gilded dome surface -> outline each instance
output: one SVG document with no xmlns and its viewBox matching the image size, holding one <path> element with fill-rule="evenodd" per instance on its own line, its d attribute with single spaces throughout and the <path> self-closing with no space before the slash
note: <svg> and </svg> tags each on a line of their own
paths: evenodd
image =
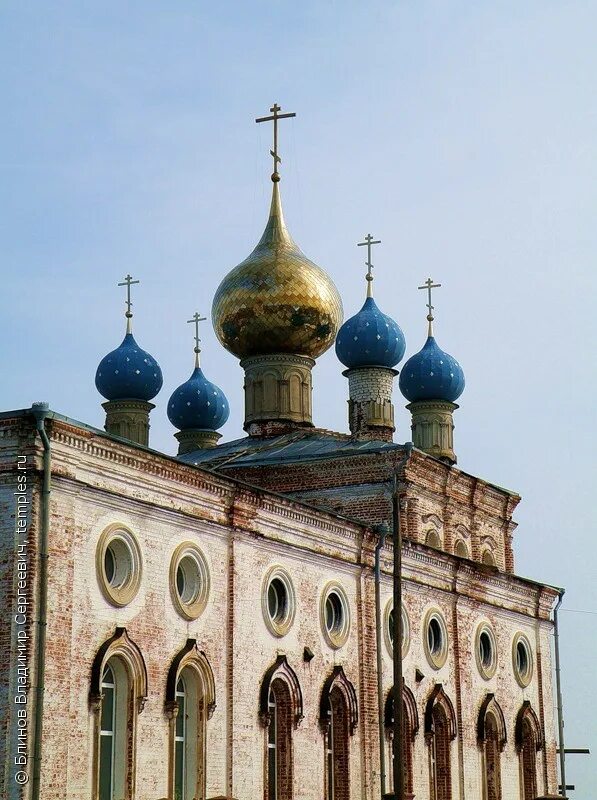
<svg viewBox="0 0 597 800">
<path fill-rule="evenodd" d="M 297 354 L 316 358 L 332 345 L 343 318 L 342 302 L 336 287 L 325 271 L 308 259 L 294 242 L 285 225 L 279 193 L 278 183 L 274 183 L 270 215 L 261 239 L 249 257 L 230 272 L 221 283 L 215 295 L 212 308 L 212 318 L 215 331 L 222 345 L 239 358 L 280 353 Z"/>
</svg>

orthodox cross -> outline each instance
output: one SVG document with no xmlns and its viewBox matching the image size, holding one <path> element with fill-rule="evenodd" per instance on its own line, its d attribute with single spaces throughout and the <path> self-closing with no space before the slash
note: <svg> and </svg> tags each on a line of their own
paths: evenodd
<svg viewBox="0 0 597 800">
<path fill-rule="evenodd" d="M 131 332 L 131 320 L 133 316 L 131 309 L 132 308 L 131 293 L 130 287 L 135 284 L 139 284 L 141 282 L 138 280 L 133 280 L 131 275 L 127 274 L 123 282 L 119 283 L 118 286 L 127 286 L 127 298 L 126 302 L 127 310 L 125 314 L 127 321 L 127 334 Z"/>
<path fill-rule="evenodd" d="M 271 116 L 262 117 L 255 120 L 258 123 L 273 121 L 273 141 L 274 139 L 273 150 L 269 151 L 273 159 L 273 163 L 274 167 L 271 181 L 276 182 L 280 180 L 279 174 L 276 166 L 282 161 L 278 154 L 278 120 L 288 118 L 295 117 L 297 113 L 290 113 L 280 114 L 281 108 L 276 102 L 270 109 Z"/>
<path fill-rule="evenodd" d="M 427 289 L 428 295 L 428 301 L 427 305 L 428 311 L 427 319 L 429 323 L 428 335 L 433 336 L 432 323 L 434 319 L 433 312 L 434 307 L 432 304 L 432 289 L 441 287 L 441 284 L 434 284 L 432 279 L 428 278 L 423 285 L 418 287 L 418 289 L 423 290 Z"/>
<path fill-rule="evenodd" d="M 194 350 L 195 354 L 195 367 L 200 367 L 200 360 L 199 355 L 201 351 L 199 344 L 201 340 L 199 337 L 199 323 L 206 320 L 206 317 L 201 317 L 199 313 L 197 311 L 191 319 L 186 322 L 195 324 L 195 346 Z"/>
<path fill-rule="evenodd" d="M 371 262 L 371 250 L 372 246 L 381 243 L 381 240 L 374 240 L 371 234 L 366 235 L 363 242 L 357 244 L 357 246 L 367 246 L 367 260 L 365 263 L 368 269 L 366 276 L 367 286 L 367 297 L 372 297 L 373 265 Z"/>
</svg>

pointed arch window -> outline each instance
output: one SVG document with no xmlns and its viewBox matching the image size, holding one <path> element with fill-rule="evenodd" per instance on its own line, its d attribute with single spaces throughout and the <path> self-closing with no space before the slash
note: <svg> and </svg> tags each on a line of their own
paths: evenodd
<svg viewBox="0 0 597 800">
<path fill-rule="evenodd" d="M 356 691 L 353 685 L 347 678 L 342 667 L 337 665 L 324 684 L 320 704 L 320 723 L 324 732 L 324 741 L 326 776 L 326 800 L 349 800 L 350 794 L 350 736 L 355 732 L 358 721 L 358 711 Z"/>
<path fill-rule="evenodd" d="M 534 800 L 537 794 L 537 764 L 536 753 L 543 745 L 540 723 L 529 701 L 525 701 L 522 706 L 517 716 L 515 731 L 515 741 L 520 760 L 520 782 L 521 790 L 520 794 L 521 800 Z"/>
<path fill-rule="evenodd" d="M 292 800 L 293 792 L 293 729 L 299 725 L 303 717 L 302 692 L 296 674 L 288 663 L 286 656 L 280 655 L 264 675 L 260 693 L 260 718 L 266 730 L 265 785 L 265 800 Z"/>
<path fill-rule="evenodd" d="M 403 685 L 402 756 L 403 760 L 406 792 L 413 793 L 413 745 L 415 737 L 419 729 L 419 718 L 415 699 L 413 693 L 407 686 Z M 394 691 L 393 686 L 386 698 L 384 719 L 389 749 L 388 786 L 393 790 L 393 759 Z"/>
<path fill-rule="evenodd" d="M 128 636 L 125 628 L 117 628 L 115 634 L 100 647 L 92 665 L 89 699 L 95 722 L 93 770 L 93 796 L 99 800 L 119 800 L 124 797 L 132 797 L 135 783 L 135 764 L 136 718 L 143 708 L 147 693 L 147 673 L 142 655 L 138 647 Z"/>
<path fill-rule="evenodd" d="M 507 740 L 507 730 L 504 716 L 502 710 L 492 693 L 488 693 L 480 708 L 477 724 L 477 733 L 478 741 L 483 753 L 483 800 L 502 800 L 501 775 L 501 755 Z"/>
<path fill-rule="evenodd" d="M 430 782 L 430 800 L 452 800 L 451 742 L 456 736 L 456 718 L 453 706 L 441 684 L 436 684 L 427 702 L 425 713 L 425 736 L 429 746 Z"/>
<path fill-rule="evenodd" d="M 215 708 L 215 680 L 208 660 L 204 653 L 198 650 L 196 639 L 188 639 L 186 645 L 173 659 L 167 676 L 165 710 L 170 722 L 169 796 L 177 800 L 204 800 L 206 793 L 207 722 Z"/>
</svg>

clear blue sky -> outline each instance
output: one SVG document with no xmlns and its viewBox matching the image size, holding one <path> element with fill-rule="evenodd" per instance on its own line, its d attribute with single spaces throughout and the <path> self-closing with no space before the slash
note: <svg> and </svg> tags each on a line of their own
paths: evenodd
<svg viewBox="0 0 597 800">
<path fill-rule="evenodd" d="M 461 468 L 522 493 L 516 538 L 517 571 L 568 589 L 561 617 L 567 745 L 597 747 L 591 686 L 595 678 L 597 618 L 595 511 L 595 342 L 593 325 L 597 244 L 596 2 L 330 2 L 58 2 L 4 2 L 0 9 L 1 124 L 0 128 L 1 408 L 18 408 L 44 398 L 56 410 L 100 427 L 104 418 L 93 382 L 97 362 L 123 338 L 123 292 L 115 285 L 128 270 L 143 281 L 135 293 L 135 332 L 139 343 L 159 359 L 166 379 L 152 418 L 152 446 L 174 453 L 175 441 L 164 411 L 169 394 L 192 371 L 192 332 L 186 321 L 197 308 L 209 315 L 213 293 L 223 275 L 250 252 L 264 225 L 270 187 L 269 130 L 252 122 L 276 101 L 299 115 L 281 131 L 284 205 L 290 229 L 306 254 L 330 271 L 343 296 L 347 315 L 355 312 L 364 298 L 363 251 L 354 246 L 368 230 L 384 241 L 376 250 L 376 293 L 381 307 L 401 322 L 412 354 L 424 341 L 424 296 L 416 288 L 429 274 L 444 285 L 436 294 L 437 339 L 464 367 L 468 382 L 456 416 L 455 442 Z M 346 384 L 332 351 L 321 358 L 314 374 L 315 422 L 329 428 L 346 429 Z M 204 371 L 226 391 L 233 411 L 224 435 L 237 437 L 242 423 L 242 374 L 235 359 L 222 350 L 209 327 L 203 333 Z M 571 755 L 567 779 L 578 787 L 573 800 L 592 800 L 596 759 Z M 409 439 L 409 418 L 396 391 L 398 439 Z"/>
</svg>

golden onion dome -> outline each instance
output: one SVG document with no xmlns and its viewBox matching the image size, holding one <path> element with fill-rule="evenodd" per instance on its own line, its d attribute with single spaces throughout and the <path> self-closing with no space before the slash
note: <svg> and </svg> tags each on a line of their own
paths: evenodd
<svg viewBox="0 0 597 800">
<path fill-rule="evenodd" d="M 222 345 L 239 358 L 279 353 L 296 354 L 316 358 L 332 345 L 343 319 L 343 310 L 340 296 L 334 284 L 326 272 L 307 258 L 293 240 L 286 227 L 282 209 L 278 182 L 275 180 L 269 217 L 264 233 L 251 255 L 229 273 L 217 288 L 212 307 L 212 318 L 215 331 Z"/>
</svg>

